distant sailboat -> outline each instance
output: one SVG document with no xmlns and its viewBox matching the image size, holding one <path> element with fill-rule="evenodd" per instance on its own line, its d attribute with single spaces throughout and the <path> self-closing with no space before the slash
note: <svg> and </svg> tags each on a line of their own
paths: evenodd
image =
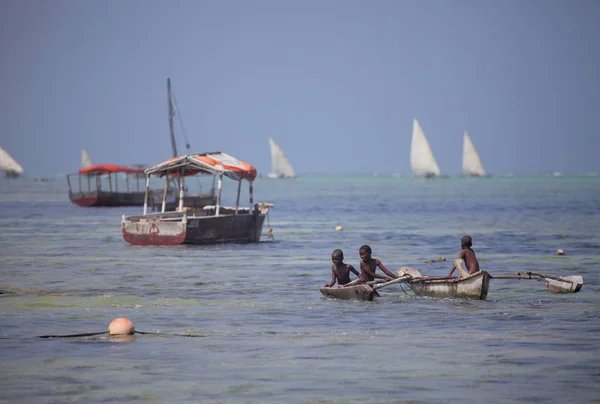
<svg viewBox="0 0 600 404">
<path fill-rule="evenodd" d="M 83 148 L 81 154 L 81 168 L 87 168 L 93 165 L 89 155 L 85 148 Z"/>
<path fill-rule="evenodd" d="M 290 178 L 295 177 L 295 171 L 289 160 L 286 156 L 283 151 L 279 146 L 273 139 L 272 136 L 268 138 L 270 147 L 271 159 L 272 164 L 271 173 L 267 174 L 268 177 L 273 178 Z"/>
<path fill-rule="evenodd" d="M 411 141 L 410 156 L 411 172 L 416 175 L 423 175 L 427 178 L 433 178 L 440 175 L 440 170 L 439 168 L 428 141 L 417 120 L 413 119 L 413 129 Z"/>
<path fill-rule="evenodd" d="M 486 174 L 484 169 L 479 155 L 467 132 L 465 130 L 463 140 L 463 158 L 462 162 L 463 174 L 466 176 L 472 176 L 476 177 L 485 176 Z"/>
<path fill-rule="evenodd" d="M 5 150 L 0 147 L 0 170 L 4 171 L 6 177 L 17 177 L 21 175 L 24 170 Z"/>
</svg>

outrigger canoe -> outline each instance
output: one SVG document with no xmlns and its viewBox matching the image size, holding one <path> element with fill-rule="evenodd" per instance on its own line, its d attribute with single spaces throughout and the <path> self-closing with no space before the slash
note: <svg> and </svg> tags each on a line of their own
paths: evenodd
<svg viewBox="0 0 600 404">
<path fill-rule="evenodd" d="M 374 284 L 358 284 L 358 279 L 345 286 L 335 288 L 323 286 L 320 290 L 324 296 L 342 299 L 354 299 L 371 301 L 379 295 L 375 289 L 397 283 L 404 283 L 413 291 L 416 296 L 423 296 L 437 298 L 457 298 L 477 300 L 486 300 L 491 279 L 531 279 L 544 282 L 549 292 L 562 294 L 579 292 L 583 284 L 583 276 L 575 275 L 558 277 L 530 272 L 522 273 L 517 273 L 513 275 L 492 275 L 485 271 L 479 271 L 473 274 L 468 274 L 462 277 L 423 277 L 420 272 L 411 268 L 403 267 L 398 270 L 399 277 L 389 282 Z"/>
</svg>

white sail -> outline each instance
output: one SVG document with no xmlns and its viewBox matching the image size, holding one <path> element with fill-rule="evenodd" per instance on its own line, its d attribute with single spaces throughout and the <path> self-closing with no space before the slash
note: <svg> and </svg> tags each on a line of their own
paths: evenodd
<svg viewBox="0 0 600 404">
<path fill-rule="evenodd" d="M 17 176 L 23 173 L 23 169 L 5 150 L 0 147 L 0 170 L 4 171 L 7 176 Z"/>
<path fill-rule="evenodd" d="M 467 132 L 465 130 L 463 140 L 463 158 L 462 162 L 463 174 L 469 176 L 484 176 L 486 175 L 479 155 Z"/>
<path fill-rule="evenodd" d="M 83 148 L 81 154 L 81 168 L 85 168 L 89 167 L 93 165 L 91 161 L 90 157 L 85 148 Z"/>
<path fill-rule="evenodd" d="M 272 164 L 271 171 L 268 175 L 269 177 L 284 178 L 288 178 L 295 177 L 295 172 L 293 167 L 288 159 L 278 144 L 274 141 L 272 137 L 267 138 L 269 141 Z"/>
<path fill-rule="evenodd" d="M 437 176 L 441 173 L 428 141 L 417 120 L 413 119 L 413 129 L 411 141 L 410 158 L 411 169 L 414 174 L 421 174 L 429 176 L 433 175 Z"/>
</svg>

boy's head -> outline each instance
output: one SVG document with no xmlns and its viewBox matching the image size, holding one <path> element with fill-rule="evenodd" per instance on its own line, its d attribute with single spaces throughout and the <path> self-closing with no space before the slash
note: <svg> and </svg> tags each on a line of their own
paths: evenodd
<svg viewBox="0 0 600 404">
<path fill-rule="evenodd" d="M 372 251 L 369 245 L 364 245 L 359 248 L 359 254 L 361 258 L 363 261 L 368 260 L 370 259 L 372 252 Z"/>
<path fill-rule="evenodd" d="M 333 251 L 332 256 L 332 262 L 337 265 L 342 263 L 344 258 L 343 251 L 339 249 L 337 249 Z"/>
<path fill-rule="evenodd" d="M 470 248 L 472 245 L 472 239 L 470 236 L 466 235 L 461 238 L 461 246 L 464 248 Z"/>
</svg>

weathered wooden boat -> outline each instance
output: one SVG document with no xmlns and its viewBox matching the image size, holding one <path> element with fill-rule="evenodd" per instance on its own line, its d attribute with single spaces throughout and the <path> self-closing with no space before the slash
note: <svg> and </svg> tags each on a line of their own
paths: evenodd
<svg viewBox="0 0 600 404">
<path fill-rule="evenodd" d="M 388 282 L 376 283 L 372 282 L 364 283 L 357 283 L 357 280 L 344 286 L 336 287 L 321 287 L 320 292 L 327 297 L 345 300 L 353 299 L 360 300 L 371 301 L 376 297 L 380 296 L 377 289 L 387 286 L 408 281 L 411 277 L 409 274 L 392 280 Z"/>
<path fill-rule="evenodd" d="M 410 279 L 407 284 L 414 293 L 418 296 L 425 296 L 439 298 L 460 298 L 480 300 L 485 300 L 487 296 L 491 277 L 487 271 L 479 271 L 473 274 L 458 278 L 454 277 L 418 277 Z"/>
<path fill-rule="evenodd" d="M 135 168 L 111 164 L 99 164 L 80 169 L 77 173 L 72 173 L 67 175 L 67 179 L 69 188 L 69 198 L 73 203 L 83 207 L 107 207 L 130 206 L 143 206 L 145 194 L 143 178 L 144 170 L 140 168 Z M 118 183 L 121 175 L 121 180 L 124 184 Z"/>
<path fill-rule="evenodd" d="M 263 203 L 253 203 L 253 182 L 258 174 L 252 165 L 221 152 L 215 152 L 175 157 L 145 170 L 146 178 L 146 190 L 143 214 L 138 216 L 123 216 L 121 228 L 124 240 L 133 245 L 160 245 L 238 243 L 260 242 L 264 220 L 273 204 Z M 198 209 L 184 207 L 185 189 L 186 178 L 200 175 L 216 176 L 218 180 L 217 187 L 218 191 L 216 205 L 208 205 Z M 165 181 L 161 212 L 148 213 L 148 203 L 151 196 L 149 185 L 151 176 L 164 177 Z M 224 176 L 237 182 L 237 190 L 236 205 L 232 207 L 222 206 L 221 193 Z M 169 183 L 171 178 L 179 178 L 178 206 L 175 212 L 166 212 L 166 206 Z M 249 184 L 249 207 L 240 207 L 241 184 L 245 179 Z"/>
<path fill-rule="evenodd" d="M 378 292 L 369 285 L 365 284 L 360 284 L 356 285 L 337 287 L 324 287 L 320 288 L 320 291 L 324 296 L 333 298 L 346 300 L 353 299 L 359 300 L 372 301 L 374 297 L 379 296 Z"/>
</svg>

